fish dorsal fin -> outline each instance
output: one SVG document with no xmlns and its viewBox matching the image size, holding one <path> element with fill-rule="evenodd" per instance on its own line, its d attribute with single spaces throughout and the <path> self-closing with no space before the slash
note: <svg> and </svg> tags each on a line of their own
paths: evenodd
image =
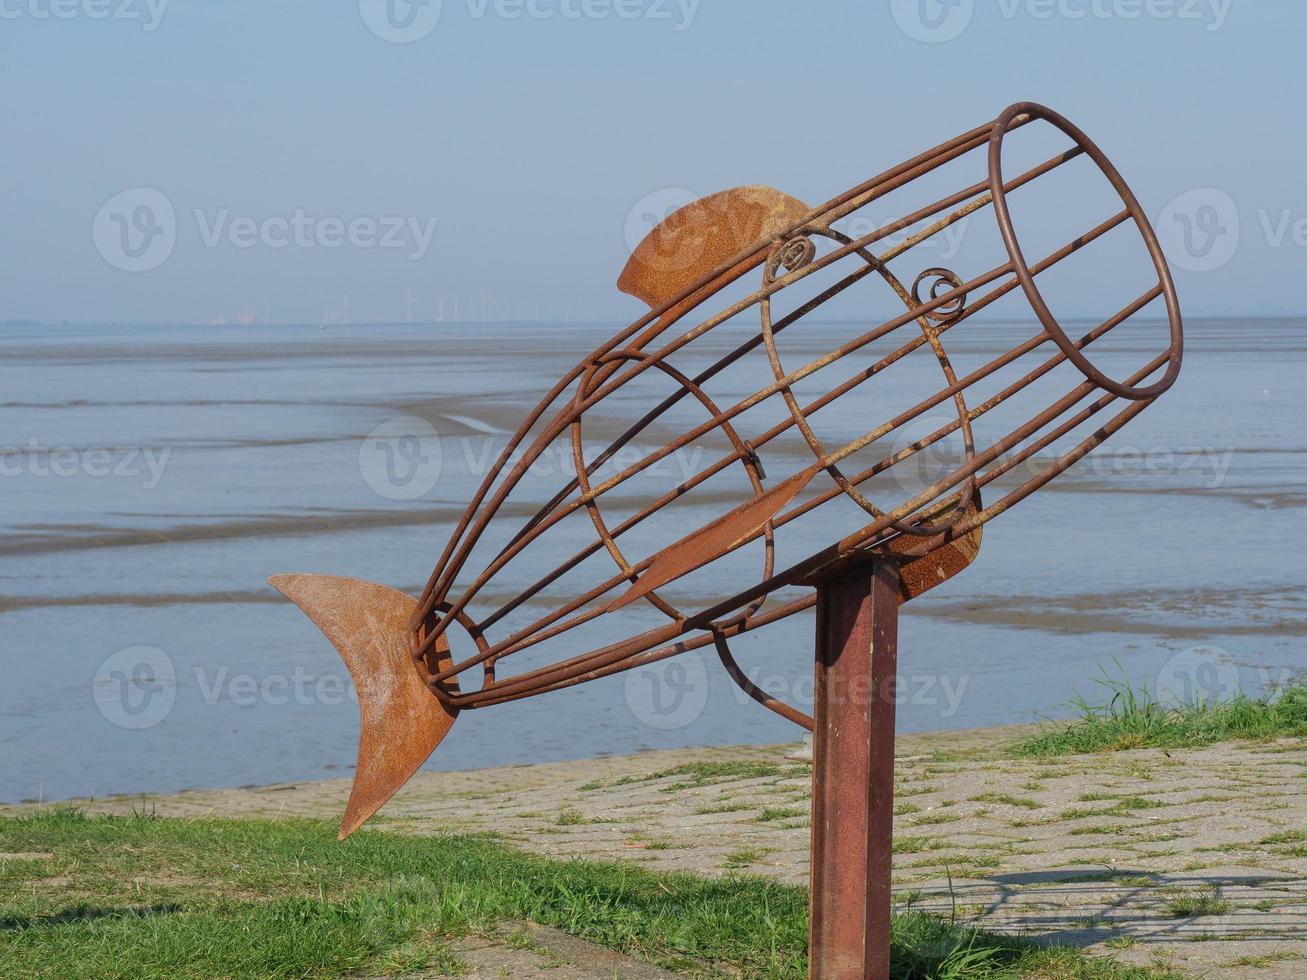
<svg viewBox="0 0 1307 980">
<path fill-rule="evenodd" d="M 812 209 L 795 198 L 764 185 L 747 185 L 708 195 L 678 209 L 655 226 L 635 248 L 617 281 L 618 289 L 657 308 L 748 247 L 768 239 L 802 220 Z M 762 261 L 761 254 L 737 265 L 721 278 L 726 281 Z M 681 309 L 702 299 L 701 290 L 676 308 Z M 705 288 L 716 288 L 716 282 Z"/>
</svg>

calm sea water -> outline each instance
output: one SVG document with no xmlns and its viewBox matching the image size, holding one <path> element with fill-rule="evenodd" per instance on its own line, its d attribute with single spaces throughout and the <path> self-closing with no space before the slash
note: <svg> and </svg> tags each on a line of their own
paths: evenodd
<svg viewBox="0 0 1307 980">
<path fill-rule="evenodd" d="M 179 328 L 132 327 L 0 328 L 3 535 L 0 539 L 0 801 L 296 780 L 346 774 L 354 759 L 358 722 L 345 671 L 319 632 L 263 583 L 275 571 L 321 571 L 420 588 L 475 483 L 475 473 L 549 384 L 611 333 L 611 326 L 473 325 L 363 327 Z M 977 565 L 908 608 L 901 629 L 900 728 L 905 731 L 978 726 L 1058 716 L 1073 693 L 1096 696 L 1095 677 L 1105 669 L 1166 690 L 1257 691 L 1307 668 L 1307 385 L 1307 323 L 1300 319 L 1191 320 L 1185 370 L 1176 388 L 1093 457 L 990 527 Z M 544 697 L 466 714 L 429 766 L 459 768 L 629 752 L 645 748 L 797 739 L 797 730 L 740 696 L 712 659 L 694 655 Z M 440 432 L 440 476 L 417 500 L 376 491 L 376 473 L 359 460 L 367 433 L 397 416 L 419 416 Z M 799 616 L 738 645 L 752 675 L 799 705 L 810 704 L 811 619 Z M 977 356 L 996 354 L 1031 332 L 1028 324 L 994 323 L 970 337 Z M 804 341 L 820 351 L 825 327 L 816 324 Z M 670 540 L 696 525 L 658 528 Z"/>
</svg>

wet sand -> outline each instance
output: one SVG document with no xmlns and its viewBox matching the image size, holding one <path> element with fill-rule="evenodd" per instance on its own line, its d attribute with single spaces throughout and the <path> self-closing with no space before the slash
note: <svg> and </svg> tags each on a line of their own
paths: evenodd
<svg viewBox="0 0 1307 980">
<path fill-rule="evenodd" d="M 616 325 L 418 324 L 326 328 L 0 327 L 6 506 L 0 530 L 0 604 L 9 682 L 0 697 L 0 742 L 17 747 L 0 775 L 0 801 L 307 779 L 345 770 L 355 755 L 357 710 L 348 697 L 318 698 L 315 683 L 347 689 L 348 675 L 319 633 L 264 583 L 269 573 L 307 571 L 354 576 L 418 592 L 491 460 L 542 392 L 611 334 Z M 1093 700 L 1104 668 L 1155 690 L 1187 680 L 1253 692 L 1307 669 L 1303 611 L 1307 448 L 1300 438 L 1304 345 L 1301 319 L 1192 320 L 1184 372 L 1175 390 L 1098 451 L 988 528 L 976 567 L 904 609 L 900 662 L 910 696 L 899 710 L 904 732 L 962 728 L 1060 716 L 1076 694 Z M 459 769 L 711 744 L 774 743 L 791 735 L 787 726 L 739 695 L 710 654 L 667 661 L 670 674 L 641 671 L 469 717 L 430 764 Z M 444 448 L 440 479 L 419 499 L 395 499 L 368 485 L 359 460 L 369 432 L 402 414 L 429 422 Z M 736 653 L 749 676 L 804 708 L 811 677 L 812 619 L 797 616 L 742 640 Z M 134 666 L 114 659 L 141 648 L 160 652 L 175 680 L 170 706 L 145 728 L 95 695 Z M 138 476 L 42 476 L 56 451 L 74 455 L 115 449 L 169 456 L 161 475 L 142 467 Z M 952 338 L 950 354 L 983 361 L 1030 332 L 1030 323 L 995 320 Z M 817 418 L 823 431 L 860 431 L 897 401 L 893 382 Z M 542 657 L 572 656 L 663 623 L 652 610 L 633 607 L 629 617 Z M 717 513 L 733 495 L 702 495 L 699 506 L 656 530 L 672 541 Z M 791 337 L 793 357 L 823 351 L 846 327 L 817 322 Z M 731 581 L 669 587 L 667 600 L 687 609 L 721 598 Z M 234 696 L 302 675 L 311 682 L 304 702 Z M 670 720 L 659 715 L 687 677 L 708 693 L 701 705 Z M 498 625 L 515 630 L 551 611 L 559 596 L 541 592 Z M 530 577 L 495 578 L 481 595 L 481 614 L 504 605 Z M 806 446 L 777 442 L 767 449 L 774 475 L 807 462 Z M 603 415 L 587 420 L 584 439 L 600 446 L 626 420 Z M 569 460 L 558 457 L 538 485 L 546 497 L 557 489 Z M 673 465 L 647 489 L 656 495 L 683 479 Z M 877 502 L 904 492 L 892 481 L 867 488 Z M 1129 360 L 1150 342 L 1126 340 L 1114 356 Z M 647 498 L 614 494 L 606 502 L 620 512 Z M 1013 473 L 992 487 L 991 501 L 1016 477 Z M 532 502 L 507 511 L 525 522 Z M 726 377 L 722 399 L 743 392 Z M 628 415 L 641 404 L 613 402 Z"/>
</svg>

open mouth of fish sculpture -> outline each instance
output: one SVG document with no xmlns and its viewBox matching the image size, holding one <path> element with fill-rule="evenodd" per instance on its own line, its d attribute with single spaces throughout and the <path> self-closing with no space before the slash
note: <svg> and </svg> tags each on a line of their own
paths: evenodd
<svg viewBox="0 0 1307 980">
<path fill-rule="evenodd" d="M 1176 293 L 1158 242 L 1137 200 L 1102 151 L 1065 117 L 1034 103 L 1024 103 L 815 207 L 766 186 L 743 186 L 701 198 L 667 216 L 634 248 L 617 284 L 651 310 L 567 371 L 531 411 L 488 471 L 446 544 L 420 597 L 359 580 L 308 574 L 275 575 L 270 581 L 323 630 L 352 671 L 362 711 L 358 769 L 340 836 L 359 827 L 418 769 L 449 731 L 459 712 L 550 692 L 712 645 L 732 678 L 767 707 L 808 728 L 812 719 L 755 687 L 732 656 L 728 641 L 814 607 L 817 579 L 871 555 L 897 562 L 900 600 L 907 601 L 956 575 L 977 558 L 983 525 L 1064 472 L 1171 387 L 1182 362 L 1182 324 Z M 1090 282 L 1111 311 L 1070 332 L 1049 301 L 1060 285 Z M 1006 302 L 1019 331 L 998 356 L 977 356 L 975 331 L 994 332 L 992 315 Z M 966 273 L 919 258 L 966 230 Z M 543 488 L 532 464 L 556 450 L 572 458 L 573 469 Z M 1091 276 L 1075 263 L 1110 241 L 1108 273 Z M 1124 350 L 1106 345 L 1127 322 L 1137 326 Z M 691 462 L 673 483 L 663 463 L 674 457 Z M 818 309 L 845 318 L 815 327 Z M 1062 179 L 1087 180 L 1091 190 L 1068 190 Z M 1015 166 L 1017 139 L 1033 161 Z"/>
</svg>

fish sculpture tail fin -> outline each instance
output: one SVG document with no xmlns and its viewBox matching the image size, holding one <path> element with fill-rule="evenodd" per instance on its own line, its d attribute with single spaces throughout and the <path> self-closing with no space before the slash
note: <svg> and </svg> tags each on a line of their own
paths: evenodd
<svg viewBox="0 0 1307 980">
<path fill-rule="evenodd" d="M 420 767 L 451 729 L 458 711 L 439 700 L 422 680 L 408 651 L 408 624 L 417 600 L 398 590 L 365 581 L 320 574 L 282 574 L 271 577 L 268 583 L 292 601 L 318 626 L 340 653 L 352 676 L 359 700 L 361 728 L 357 767 L 352 790 L 340 828 L 339 839 L 344 839 L 376 812 Z"/>
</svg>

